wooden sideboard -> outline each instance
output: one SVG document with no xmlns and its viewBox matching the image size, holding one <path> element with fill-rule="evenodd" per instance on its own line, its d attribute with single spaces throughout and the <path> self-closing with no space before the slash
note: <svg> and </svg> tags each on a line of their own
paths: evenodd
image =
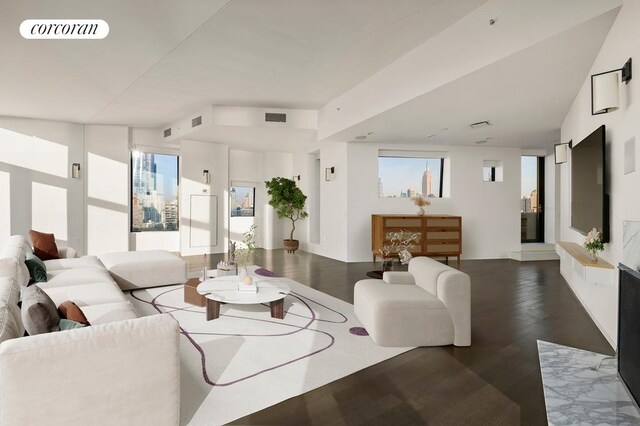
<svg viewBox="0 0 640 426">
<path fill-rule="evenodd" d="M 389 233 L 404 230 L 420 234 L 419 243 L 408 248 L 413 256 L 444 257 L 448 263 L 448 257 L 456 257 L 459 263 L 462 250 L 462 217 L 450 215 L 425 215 L 373 214 L 371 221 L 373 262 L 382 255 L 375 253 L 386 244 L 390 244 Z M 397 253 L 391 254 L 397 257 Z"/>
</svg>

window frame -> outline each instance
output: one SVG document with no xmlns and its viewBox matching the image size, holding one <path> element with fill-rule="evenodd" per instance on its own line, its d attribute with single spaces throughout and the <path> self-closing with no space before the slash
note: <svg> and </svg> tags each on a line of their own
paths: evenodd
<svg viewBox="0 0 640 426">
<path fill-rule="evenodd" d="M 230 203 L 231 205 L 231 198 L 232 198 L 231 194 L 235 188 L 252 188 L 252 215 L 248 216 L 240 215 L 233 215 L 233 209 L 230 205 L 229 216 L 231 218 L 238 218 L 247 217 L 255 218 L 256 216 L 255 200 L 256 200 L 256 185 L 235 184 L 230 185 L 229 193 Z"/>
<path fill-rule="evenodd" d="M 384 150 L 380 149 L 378 152 L 378 178 L 380 178 L 379 162 L 380 158 L 394 158 L 399 159 L 404 158 L 409 159 L 440 160 L 439 182 L 438 191 L 438 196 L 432 198 L 444 199 L 444 181 L 445 161 L 450 155 L 446 152 L 422 151 L 396 150 Z M 377 197 L 380 198 L 401 198 L 399 197 Z"/>
<path fill-rule="evenodd" d="M 181 156 L 177 152 L 170 150 L 166 150 L 147 147 L 137 147 L 130 149 L 129 154 L 129 232 L 136 234 L 150 232 L 180 232 L 180 212 L 181 208 L 180 193 L 180 182 L 181 178 L 180 173 Z M 143 154 L 152 154 L 157 155 L 172 156 L 176 157 L 176 199 L 178 206 L 178 210 L 177 214 L 178 218 L 178 224 L 176 229 L 172 230 L 154 230 L 150 231 L 138 230 L 134 230 L 133 221 L 133 199 L 134 193 L 133 189 L 134 181 L 134 172 L 133 157 L 135 152 L 139 152 Z"/>
</svg>

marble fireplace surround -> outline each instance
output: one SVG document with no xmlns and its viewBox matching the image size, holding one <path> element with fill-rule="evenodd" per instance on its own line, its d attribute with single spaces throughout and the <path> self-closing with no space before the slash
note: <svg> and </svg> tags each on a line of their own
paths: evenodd
<svg viewBox="0 0 640 426">
<path fill-rule="evenodd" d="M 636 221 L 623 221 L 623 258 L 622 263 L 628 267 L 637 271 L 640 271 L 640 222 Z"/>
<path fill-rule="evenodd" d="M 628 392 L 622 380 L 617 373 L 617 360 L 605 355 L 538 340 L 538 349 L 548 421 L 549 425 L 640 425 L 640 410 Z M 602 361 L 601 367 L 596 370 L 591 369 Z"/>
</svg>

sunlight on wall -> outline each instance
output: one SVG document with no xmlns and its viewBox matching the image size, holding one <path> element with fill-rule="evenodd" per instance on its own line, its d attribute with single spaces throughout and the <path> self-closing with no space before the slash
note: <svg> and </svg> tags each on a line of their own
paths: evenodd
<svg viewBox="0 0 640 426">
<path fill-rule="evenodd" d="M 57 240 L 68 241 L 67 218 L 67 189 L 34 182 L 32 184 L 32 219 L 31 228 L 43 232 L 55 234 Z"/>
<path fill-rule="evenodd" d="M 0 171 L 0 244 L 0 248 L 11 234 L 11 213 L 10 206 L 11 208 L 10 197 L 10 173 L 2 171 Z"/>
<path fill-rule="evenodd" d="M 127 229 L 128 225 L 128 214 L 124 212 L 119 212 L 109 209 L 89 205 L 87 211 L 87 253 L 93 255 L 113 252 L 128 251 L 128 233 L 115 234 L 110 230 L 118 230 Z"/>
<path fill-rule="evenodd" d="M 87 196 L 93 198 L 125 206 L 128 206 L 128 181 L 127 164 L 106 158 L 92 153 L 88 153 L 87 180 L 88 189 Z"/>
<path fill-rule="evenodd" d="M 68 147 L 54 142 L 0 128 L 0 160 L 1 162 L 24 168 L 65 178 L 69 176 L 68 157 Z"/>
</svg>

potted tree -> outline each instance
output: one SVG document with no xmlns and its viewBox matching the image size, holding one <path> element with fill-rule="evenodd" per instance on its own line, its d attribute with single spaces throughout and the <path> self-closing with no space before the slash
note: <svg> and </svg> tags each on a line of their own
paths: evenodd
<svg viewBox="0 0 640 426">
<path fill-rule="evenodd" d="M 308 213 L 304 209 L 307 197 L 303 193 L 296 185 L 294 181 L 283 177 L 277 177 L 265 182 L 270 199 L 269 203 L 276 211 L 278 218 L 282 219 L 285 218 L 290 220 L 292 224 L 292 228 L 289 239 L 284 239 L 284 246 L 288 253 L 294 253 L 299 247 L 299 241 L 294 239 L 294 234 L 296 221 L 307 217 Z"/>
</svg>

